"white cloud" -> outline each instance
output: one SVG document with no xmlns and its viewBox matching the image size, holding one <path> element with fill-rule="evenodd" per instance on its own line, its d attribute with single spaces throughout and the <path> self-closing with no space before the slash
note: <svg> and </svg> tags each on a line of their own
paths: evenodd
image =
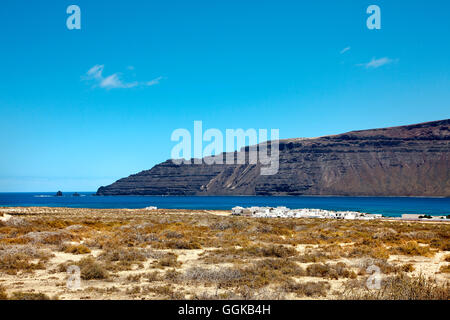
<svg viewBox="0 0 450 320">
<path fill-rule="evenodd" d="M 97 79 L 101 79 L 102 78 L 102 74 L 104 67 L 104 65 L 95 65 L 87 72 L 87 76 L 91 78 Z"/>
<path fill-rule="evenodd" d="M 83 80 L 88 81 L 94 82 L 94 87 L 98 86 L 99 87 L 109 90 L 109 89 L 126 88 L 131 88 L 139 86 L 151 86 L 159 84 L 163 78 L 161 76 L 150 81 L 138 82 L 137 81 L 131 82 L 126 82 L 122 80 L 119 73 L 115 73 L 111 75 L 107 76 L 103 76 L 104 65 L 96 65 L 87 71 L 86 75 L 82 77 Z M 130 67 L 127 69 L 135 69 Z"/>
<path fill-rule="evenodd" d="M 105 78 L 100 82 L 99 86 L 106 89 L 121 88 L 131 88 L 136 86 L 139 84 L 136 82 L 129 83 L 125 83 L 119 78 L 118 74 L 114 74 Z"/>
<path fill-rule="evenodd" d="M 158 77 L 152 80 L 145 83 L 146 86 L 151 86 L 156 85 L 160 83 L 160 81 L 164 79 L 161 75 L 160 77 Z"/>
<path fill-rule="evenodd" d="M 341 54 L 343 54 L 351 49 L 350 45 L 349 47 L 347 47 L 341 50 L 340 53 Z"/>
<path fill-rule="evenodd" d="M 369 62 L 356 65 L 359 66 L 367 68 L 367 69 L 372 68 L 378 68 L 385 65 L 393 63 L 398 61 L 398 59 L 391 59 L 387 57 L 383 57 L 378 59 L 372 58 L 373 59 Z"/>
</svg>

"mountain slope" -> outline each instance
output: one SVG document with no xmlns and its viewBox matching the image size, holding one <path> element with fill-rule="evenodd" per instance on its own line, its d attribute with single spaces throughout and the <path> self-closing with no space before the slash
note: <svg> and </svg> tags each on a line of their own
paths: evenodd
<svg viewBox="0 0 450 320">
<path fill-rule="evenodd" d="M 280 154 L 278 174 L 270 176 L 260 175 L 260 166 L 251 164 L 235 165 L 202 165 L 187 164 L 177 165 L 169 160 L 157 165 L 151 169 L 119 180 L 111 185 L 99 188 L 97 195 L 332 195 L 357 196 L 450 196 L 450 119 L 405 126 L 349 132 L 342 134 L 309 139 L 288 139 L 279 141 Z"/>
</svg>

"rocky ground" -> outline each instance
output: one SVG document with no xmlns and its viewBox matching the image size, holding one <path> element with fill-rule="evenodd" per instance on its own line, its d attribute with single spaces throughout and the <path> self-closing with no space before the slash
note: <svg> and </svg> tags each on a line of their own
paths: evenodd
<svg viewBox="0 0 450 320">
<path fill-rule="evenodd" d="M 107 210 L 52 208 L 0 208 L 0 299 L 256 299 L 448 299 L 450 290 L 450 224 L 390 221 L 342 221 L 318 219 L 289 219 L 236 217 L 225 211 L 161 210 Z M 81 286 L 77 287 L 77 270 Z"/>
</svg>

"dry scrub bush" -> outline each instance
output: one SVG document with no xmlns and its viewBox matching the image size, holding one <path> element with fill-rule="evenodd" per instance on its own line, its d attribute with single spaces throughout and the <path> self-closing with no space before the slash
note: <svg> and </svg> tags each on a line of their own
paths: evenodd
<svg viewBox="0 0 450 320">
<path fill-rule="evenodd" d="M 121 290 L 115 286 L 108 287 L 104 288 L 94 287 L 91 286 L 83 290 L 83 292 L 89 293 L 93 293 L 92 292 L 101 294 L 106 295 L 111 295 L 111 294 L 120 292 Z"/>
<path fill-rule="evenodd" d="M 45 269 L 45 265 L 41 262 L 35 263 L 31 263 L 29 258 L 27 256 L 20 254 L 14 255 L 5 255 L 1 257 L 0 262 L 0 270 L 12 275 L 16 275 L 18 271 L 23 271 L 30 272 L 34 270 L 41 269 Z"/>
<path fill-rule="evenodd" d="M 50 296 L 49 298 L 46 294 L 41 293 L 23 292 L 14 292 L 10 298 L 10 300 L 50 300 Z"/>
<path fill-rule="evenodd" d="M 195 241 L 177 240 L 173 240 L 171 241 L 163 242 L 158 246 L 156 247 L 163 249 L 185 249 L 190 250 L 197 249 L 201 249 L 202 247 L 199 243 Z"/>
<path fill-rule="evenodd" d="M 441 266 L 439 271 L 442 273 L 450 273 L 450 265 L 446 264 L 448 265 L 445 265 Z"/>
<path fill-rule="evenodd" d="M 143 276 L 145 280 L 146 279 L 149 282 L 161 281 L 162 279 L 158 271 L 153 271 L 148 273 Z"/>
<path fill-rule="evenodd" d="M 69 233 L 64 231 L 44 231 L 40 232 L 30 232 L 23 236 L 23 238 L 27 239 L 36 244 L 62 245 L 64 241 L 73 240 L 73 236 Z"/>
<path fill-rule="evenodd" d="M 285 293 L 281 290 L 267 289 L 265 288 L 257 290 L 244 286 L 234 291 L 228 291 L 218 292 L 218 290 L 212 293 L 208 292 L 196 293 L 198 292 L 191 293 L 191 300 L 278 300 L 285 299 Z"/>
<path fill-rule="evenodd" d="M 429 257 L 433 255 L 435 253 L 432 253 L 429 247 L 430 246 L 423 246 L 419 245 L 416 241 L 410 241 L 397 247 L 392 249 L 394 253 L 395 252 L 402 255 L 415 256 L 424 256 Z"/>
<path fill-rule="evenodd" d="M 431 241 L 430 242 L 430 247 L 438 249 L 442 251 L 450 251 L 450 242 L 448 239 L 449 236 L 447 234 L 447 239 L 445 240 L 444 238 L 434 239 Z"/>
<path fill-rule="evenodd" d="M 106 221 L 106 219 L 99 218 L 95 218 L 93 219 L 80 221 L 80 224 L 86 227 L 101 231 L 110 231 L 114 229 L 115 228 L 120 227 L 129 223 L 129 221 L 116 219 L 112 221 Z"/>
<path fill-rule="evenodd" d="M 378 267 L 379 268 L 380 268 L 381 273 L 386 274 L 397 273 L 403 271 L 408 272 L 413 271 L 413 266 L 411 265 L 403 265 L 403 266 L 391 264 L 385 259 L 365 259 L 361 261 L 360 261 L 358 266 L 360 269 L 358 273 L 360 275 L 365 275 L 366 273 L 367 268 L 373 265 Z"/>
<path fill-rule="evenodd" d="M 225 282 L 221 283 L 221 286 L 226 287 L 235 287 L 239 288 L 245 286 L 252 289 L 258 289 L 269 285 L 272 281 L 276 281 L 280 278 L 279 274 L 267 269 L 257 268 L 253 263 L 252 265 L 238 269 L 242 275 L 242 277 L 225 283 Z M 285 279 L 289 277 L 283 276 L 282 279 Z"/>
<path fill-rule="evenodd" d="M 193 300 L 203 300 L 201 301 L 208 300 L 235 300 L 238 298 L 237 297 L 233 292 L 229 291 L 224 292 L 220 293 L 216 291 L 216 292 L 212 293 L 206 292 L 199 293 L 195 292 L 191 293 L 191 295 L 190 299 Z"/>
<path fill-rule="evenodd" d="M 351 258 L 364 257 L 371 257 L 377 259 L 388 259 L 390 255 L 389 250 L 388 250 L 382 245 L 374 247 L 373 246 L 363 245 L 355 245 L 351 247 L 350 246 L 349 251 L 347 256 Z"/>
<path fill-rule="evenodd" d="M 256 261 L 250 265 L 237 268 L 242 276 L 238 279 L 225 283 L 220 283 L 223 285 L 229 287 L 237 287 L 246 286 L 253 289 L 256 289 L 264 287 L 272 283 L 280 283 L 288 280 L 292 277 L 298 277 L 306 275 L 304 269 L 294 262 L 288 259 L 279 259 L 272 258 Z"/>
<path fill-rule="evenodd" d="M 347 278 L 351 278 L 353 279 L 357 277 L 356 273 L 353 271 L 348 269 L 344 263 L 340 262 L 335 264 L 313 264 L 309 265 L 306 269 L 306 275 L 314 277 L 319 277 L 332 279 Z"/>
<path fill-rule="evenodd" d="M 415 269 L 413 265 L 409 263 L 407 264 L 405 264 L 400 267 L 402 272 L 407 272 L 405 273 L 412 272 L 415 270 Z"/>
<path fill-rule="evenodd" d="M 41 269 L 45 269 L 45 261 L 49 260 L 50 254 L 42 250 L 37 249 L 29 245 L 0 245 L 0 271 L 3 271 L 9 274 L 17 274 L 18 271 L 23 271 L 30 272 L 34 270 Z M 39 260 L 35 263 L 31 260 Z"/>
<path fill-rule="evenodd" d="M 176 231 L 169 230 L 165 232 L 164 235 L 167 239 L 180 239 L 184 237 L 185 236 L 181 233 Z"/>
<path fill-rule="evenodd" d="M 127 288 L 126 290 L 126 294 L 129 295 L 136 295 L 140 293 L 141 293 L 141 287 L 137 286 L 135 286 L 131 288 Z"/>
<path fill-rule="evenodd" d="M 358 286 L 348 289 L 344 292 L 343 299 L 370 300 L 450 300 L 450 287 L 448 282 L 445 284 L 440 284 L 431 278 L 427 279 L 423 276 L 415 277 L 410 277 L 404 274 L 400 274 L 383 280 L 380 290 L 370 290 L 364 287 L 363 282 Z"/>
<path fill-rule="evenodd" d="M 225 231 L 223 230 L 233 229 L 237 231 L 246 229 L 248 226 L 248 224 L 242 221 L 241 221 L 234 219 L 226 219 L 219 221 L 213 223 L 210 227 L 212 230 Z"/>
<path fill-rule="evenodd" d="M 132 270 L 133 265 L 137 265 L 142 268 L 143 266 L 143 262 L 150 258 L 156 259 L 162 256 L 163 254 L 154 251 L 150 249 L 133 248 L 123 247 L 113 247 L 107 246 L 104 250 L 98 257 L 100 260 L 105 261 L 105 266 L 110 270 L 119 271 Z"/>
<path fill-rule="evenodd" d="M 1 284 L 0 287 L 0 300 L 8 300 L 8 296 L 6 292 L 6 290 Z"/>
<path fill-rule="evenodd" d="M 266 257 L 283 258 L 292 257 L 298 254 L 294 248 L 280 245 L 256 245 L 252 244 L 241 248 L 230 247 L 219 249 L 211 250 L 200 255 L 200 259 L 208 263 L 222 263 L 229 262 L 238 264 L 243 263 L 245 258 L 262 258 Z"/>
<path fill-rule="evenodd" d="M 391 228 L 384 228 L 378 231 L 373 235 L 373 239 L 377 239 L 382 241 L 385 242 L 394 241 L 398 241 L 400 238 L 400 236 L 397 231 Z"/>
<path fill-rule="evenodd" d="M 75 264 L 79 267 L 80 267 L 81 273 L 81 278 L 84 280 L 103 279 L 107 279 L 109 276 L 107 270 L 99 263 L 95 261 L 93 257 L 85 257 Z"/>
<path fill-rule="evenodd" d="M 99 259 L 109 262 L 126 262 L 133 263 L 147 260 L 147 257 L 144 251 L 134 248 L 128 248 L 120 247 L 118 248 L 105 249 L 99 257 Z"/>
<path fill-rule="evenodd" d="M 297 277 L 306 275 L 305 270 L 301 267 L 295 262 L 285 258 L 270 258 L 264 259 L 258 261 L 254 263 L 255 268 L 262 270 L 266 270 L 273 273 L 275 277 L 284 278 L 283 276 L 292 276 Z"/>
<path fill-rule="evenodd" d="M 143 274 L 131 274 L 126 277 L 126 280 L 129 282 L 137 282 L 142 278 Z"/>
<path fill-rule="evenodd" d="M 0 257 L 3 255 L 7 254 L 11 254 L 13 255 L 18 254 L 22 254 L 28 256 L 29 258 L 36 259 L 47 260 L 51 257 L 54 256 L 49 250 L 43 249 L 39 249 L 38 246 L 28 245 L 8 245 L 0 244 Z"/>
<path fill-rule="evenodd" d="M 330 260 L 338 259 L 343 256 L 346 256 L 346 250 L 339 245 L 334 244 L 332 245 L 320 246 L 319 248 L 314 250 L 312 249 L 306 249 L 304 253 L 299 255 L 295 259 L 302 263 L 309 263 L 313 262 L 315 263 L 320 262 L 324 262 Z"/>
<path fill-rule="evenodd" d="M 13 216 L 7 220 L 3 222 L 2 221 L 3 226 L 20 228 L 27 227 L 31 225 L 28 221 L 22 218 Z"/>
<path fill-rule="evenodd" d="M 285 299 L 285 293 L 280 290 L 275 291 L 274 289 L 269 290 L 265 288 L 258 290 L 253 289 L 246 286 L 244 286 L 234 291 L 225 291 L 219 292 L 217 288 L 215 292 L 203 292 L 199 293 L 197 292 L 190 293 L 191 297 L 189 298 L 192 300 L 261 300 L 278 300 Z"/>
<path fill-rule="evenodd" d="M 294 256 L 297 254 L 297 251 L 293 248 L 280 245 L 269 245 L 267 246 L 252 246 L 243 248 L 238 250 L 238 251 L 242 252 L 243 256 L 264 257 L 273 257 L 284 258 Z"/>
<path fill-rule="evenodd" d="M 84 226 L 79 224 L 74 224 L 76 225 L 71 225 L 65 228 L 66 231 L 76 231 L 78 232 L 84 230 L 88 230 L 88 228 Z"/>
<path fill-rule="evenodd" d="M 285 283 L 282 287 L 285 291 L 291 293 L 295 293 L 297 297 L 303 297 L 305 296 L 310 297 L 327 296 L 327 293 L 331 286 L 328 282 L 324 281 L 318 282 L 308 282 L 302 283 L 296 282 L 291 280 Z"/>
<path fill-rule="evenodd" d="M 260 248 L 260 252 L 261 256 L 266 257 L 273 257 L 284 258 L 293 256 L 297 255 L 297 251 L 293 248 L 280 245 L 276 246 L 275 245 L 271 245 L 269 246 Z"/>
<path fill-rule="evenodd" d="M 232 299 L 247 300 L 278 300 L 285 299 L 285 292 L 278 288 L 270 289 L 266 287 L 257 289 L 244 285 L 237 288 L 234 293 L 235 297 L 231 297 Z"/>
<path fill-rule="evenodd" d="M 176 254 L 172 253 L 167 253 L 157 261 L 154 265 L 161 268 L 168 267 L 178 267 L 182 264 L 181 263 L 177 261 L 178 256 Z"/>
<path fill-rule="evenodd" d="M 143 293 L 153 293 L 157 295 L 157 296 L 161 296 L 168 299 L 173 300 L 180 300 L 185 299 L 185 298 L 184 294 L 179 291 L 176 291 L 174 287 L 171 285 L 164 285 L 166 286 L 148 287 L 144 287 L 143 289 Z"/>
<path fill-rule="evenodd" d="M 63 244 L 62 248 L 61 248 L 65 253 L 69 253 L 77 255 L 80 254 L 86 254 L 91 253 L 91 250 L 89 248 L 82 244 L 78 245 Z"/>
<path fill-rule="evenodd" d="M 181 273 L 177 271 L 173 268 L 165 272 L 164 276 L 164 280 L 169 282 L 176 283 L 178 282 L 181 276 Z"/>
<path fill-rule="evenodd" d="M 223 283 L 227 283 L 241 278 L 242 276 L 241 271 L 231 268 L 224 268 L 208 269 L 200 267 L 191 267 L 183 274 L 182 279 L 184 281 L 190 282 L 190 281 L 207 283 L 208 284 L 214 283 L 218 284 Z"/>
</svg>

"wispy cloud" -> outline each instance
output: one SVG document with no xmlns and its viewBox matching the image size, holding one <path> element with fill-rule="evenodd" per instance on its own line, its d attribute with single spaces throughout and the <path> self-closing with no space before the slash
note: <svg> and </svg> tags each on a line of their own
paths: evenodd
<svg viewBox="0 0 450 320">
<path fill-rule="evenodd" d="M 347 47 L 341 50 L 340 53 L 340 54 L 344 54 L 345 53 L 351 49 L 350 45 L 349 47 Z"/>
<path fill-rule="evenodd" d="M 367 69 L 373 68 L 378 68 L 382 66 L 390 64 L 398 61 L 398 59 L 393 59 L 386 57 L 385 57 L 377 59 L 373 58 L 372 59 L 370 62 L 358 64 L 356 65 L 363 67 Z"/>
<path fill-rule="evenodd" d="M 150 81 L 146 82 L 147 87 L 148 86 L 151 86 L 156 85 L 160 83 L 160 81 L 164 79 L 165 78 L 161 76 L 159 77 L 158 77 Z"/>
<path fill-rule="evenodd" d="M 137 82 L 139 81 L 127 82 L 121 79 L 121 73 L 114 73 L 108 76 L 104 76 L 103 72 L 104 70 L 104 65 L 96 65 L 87 71 L 87 73 L 81 78 L 86 81 L 94 82 L 94 87 L 98 87 L 109 90 L 110 89 L 116 89 L 121 88 L 123 89 L 136 87 L 141 86 L 151 86 L 159 84 L 164 77 L 161 76 L 149 81 Z M 130 67 L 127 69 L 135 69 Z"/>
<path fill-rule="evenodd" d="M 101 80 L 99 86 L 102 88 L 108 89 L 119 88 L 130 88 L 138 86 L 138 82 L 125 83 L 120 79 L 118 74 L 113 74 Z"/>
<path fill-rule="evenodd" d="M 103 68 L 104 70 L 104 65 L 94 65 L 87 73 L 87 77 L 90 78 L 96 79 L 100 79 L 102 78 Z"/>
</svg>

